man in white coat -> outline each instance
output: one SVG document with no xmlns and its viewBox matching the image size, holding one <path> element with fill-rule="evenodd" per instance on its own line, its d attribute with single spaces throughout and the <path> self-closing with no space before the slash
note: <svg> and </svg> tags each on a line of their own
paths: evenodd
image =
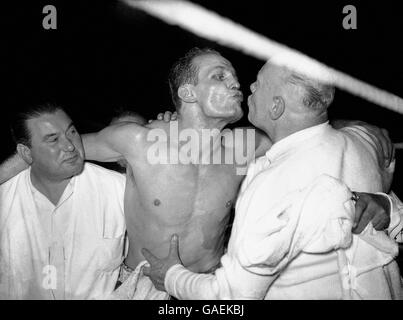
<svg viewBox="0 0 403 320">
<path fill-rule="evenodd" d="M 84 153 L 81 138 L 68 115 L 58 106 L 48 104 L 31 107 L 18 115 L 14 121 L 13 128 L 18 154 L 31 166 L 0 186 L 0 299 L 105 299 L 113 292 L 119 275 L 120 266 L 124 258 L 124 244 L 126 228 L 123 209 L 125 179 L 123 175 L 89 163 L 84 164 Z"/>
</svg>

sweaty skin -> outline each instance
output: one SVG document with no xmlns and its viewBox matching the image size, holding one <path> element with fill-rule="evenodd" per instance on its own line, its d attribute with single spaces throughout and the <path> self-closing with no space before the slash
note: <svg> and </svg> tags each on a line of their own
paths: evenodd
<svg viewBox="0 0 403 320">
<path fill-rule="evenodd" d="M 83 139 L 87 158 L 100 161 L 113 161 L 124 158 L 128 163 L 127 180 L 125 194 L 125 212 L 129 242 L 129 251 L 125 262 L 129 267 L 134 268 L 145 259 L 140 250 L 145 247 L 159 257 L 165 256 L 169 248 L 169 240 L 174 233 L 178 234 L 180 239 L 180 256 L 185 266 L 195 272 L 208 272 L 217 266 L 224 251 L 225 233 L 230 216 L 230 211 L 235 201 L 240 184 L 244 177 L 236 174 L 235 164 L 151 164 L 147 156 L 148 149 L 156 142 L 146 140 L 151 129 L 161 129 L 168 135 L 168 148 L 178 146 L 178 138 L 170 137 L 170 127 L 176 122 L 155 121 L 145 126 L 134 124 L 120 124 L 108 127 L 96 134 L 83 135 Z M 201 135 L 201 129 L 211 129 L 222 130 L 226 124 L 237 120 L 243 115 L 240 106 L 242 98 L 235 72 L 228 60 L 218 55 L 210 54 L 194 58 L 199 67 L 199 83 L 189 89 L 190 96 L 188 105 L 182 107 L 177 123 L 179 130 L 192 128 Z M 219 142 L 215 146 L 215 152 L 225 154 L 226 148 L 234 148 L 244 141 L 235 141 L 234 145 L 226 146 Z M 270 140 L 257 137 L 266 150 L 270 147 Z M 187 142 L 180 142 L 180 146 Z M 222 156 L 222 163 L 226 157 Z"/>
<path fill-rule="evenodd" d="M 184 264 L 192 270 L 199 272 L 206 272 L 217 265 L 224 249 L 224 236 L 228 223 L 230 210 L 236 198 L 238 189 L 243 176 L 236 175 L 234 165 L 166 164 L 159 164 L 151 165 L 147 159 L 147 152 L 140 152 L 137 156 L 124 156 L 133 170 L 127 177 L 127 182 L 125 194 L 125 209 L 129 242 L 129 252 L 125 263 L 133 268 L 144 259 L 140 249 L 146 247 L 158 256 L 164 256 L 168 249 L 167 244 L 172 234 L 177 233 L 181 240 L 180 254 Z M 144 142 L 143 150 L 147 148 L 151 142 Z M 152 123 L 160 128 L 165 124 Z"/>
</svg>

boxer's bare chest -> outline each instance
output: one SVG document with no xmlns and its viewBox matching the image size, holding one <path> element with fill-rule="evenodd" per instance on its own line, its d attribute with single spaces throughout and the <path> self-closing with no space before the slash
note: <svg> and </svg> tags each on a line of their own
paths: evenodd
<svg viewBox="0 0 403 320">
<path fill-rule="evenodd" d="M 198 165 L 188 164 L 186 165 L 155 165 L 135 171 L 133 175 L 128 179 L 127 187 L 132 190 L 133 201 L 136 201 L 135 207 L 146 213 L 158 219 L 166 220 L 166 224 L 172 224 L 181 223 L 188 220 L 193 215 L 209 213 L 213 211 L 217 214 L 224 214 L 233 206 L 242 177 L 237 175 L 233 165 Z"/>
<path fill-rule="evenodd" d="M 167 249 L 166 245 L 173 233 L 179 234 L 181 246 L 181 257 L 188 266 L 194 265 L 195 270 L 202 270 L 206 267 L 211 267 L 221 255 L 224 243 L 223 237 L 228 223 L 230 210 L 234 204 L 242 177 L 236 175 L 234 167 L 230 165 L 160 165 L 148 170 L 142 170 L 128 179 L 125 198 L 125 211 L 128 231 L 131 247 L 135 251 L 129 254 L 137 257 L 136 262 L 141 259 L 139 250 L 145 246 L 157 254 L 164 254 Z M 145 174 L 151 172 L 150 176 Z"/>
</svg>

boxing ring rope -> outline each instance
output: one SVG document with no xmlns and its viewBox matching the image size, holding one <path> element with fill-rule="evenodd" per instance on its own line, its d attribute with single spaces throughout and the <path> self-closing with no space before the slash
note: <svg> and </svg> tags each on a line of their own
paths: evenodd
<svg viewBox="0 0 403 320">
<path fill-rule="evenodd" d="M 254 57 L 265 61 L 270 59 L 274 64 L 285 66 L 290 69 L 334 86 L 388 109 L 403 114 L 403 99 L 393 94 L 364 82 L 328 66 L 306 55 L 252 31 L 230 20 L 191 2 L 180 0 L 121 0 L 128 5 L 144 11 L 172 25 L 177 25 L 199 36 L 216 42 L 220 44 L 243 52 Z M 396 148 L 403 149 L 403 143 L 397 143 Z"/>
</svg>

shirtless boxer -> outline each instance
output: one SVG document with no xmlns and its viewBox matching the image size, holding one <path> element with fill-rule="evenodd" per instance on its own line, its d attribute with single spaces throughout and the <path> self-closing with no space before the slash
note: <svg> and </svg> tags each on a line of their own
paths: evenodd
<svg viewBox="0 0 403 320">
<path fill-rule="evenodd" d="M 87 159 L 101 161 L 116 161 L 124 157 L 133 170 L 133 174 L 127 177 L 125 196 L 125 207 L 127 228 L 129 240 L 129 251 L 125 263 L 133 269 L 144 259 L 140 249 L 146 246 L 158 253 L 164 254 L 168 248 L 166 243 L 172 233 L 178 233 L 182 239 L 181 256 L 186 266 L 196 272 L 207 272 L 216 267 L 224 251 L 224 236 L 228 223 L 230 211 L 235 201 L 240 183 L 244 176 L 236 174 L 235 164 L 150 164 L 147 150 L 156 142 L 147 140 L 150 130 L 159 128 L 165 131 L 169 138 L 171 122 L 156 121 L 145 126 L 133 124 L 120 124 L 108 127 L 95 134 L 82 135 Z M 179 131 L 190 127 L 200 133 L 202 129 L 211 128 L 222 130 L 227 124 L 239 120 L 242 116 L 240 86 L 233 68 L 230 62 L 217 53 L 210 50 L 206 53 L 196 52 L 193 62 L 198 69 L 195 73 L 197 84 L 191 78 L 177 86 L 174 93 L 179 116 L 177 122 Z M 174 141 L 167 146 L 175 145 L 179 141 Z M 187 58 L 192 62 L 192 55 Z M 221 138 L 218 134 L 215 139 Z"/>
<path fill-rule="evenodd" d="M 235 71 L 230 62 L 215 51 L 207 50 L 193 50 L 173 66 L 170 77 L 170 83 L 173 99 L 178 112 L 178 120 L 171 122 L 156 121 L 144 126 L 131 123 L 110 126 L 97 133 L 82 135 L 87 159 L 102 161 L 116 161 L 123 158 L 127 160 L 133 174 L 127 176 L 125 195 L 125 211 L 129 243 L 129 250 L 125 264 L 134 269 L 144 258 L 140 249 L 146 247 L 157 256 L 165 256 L 171 234 L 178 234 L 181 240 L 180 255 L 184 265 L 193 272 L 208 272 L 216 268 L 224 251 L 224 236 L 231 208 L 235 202 L 239 186 L 245 176 L 236 174 L 237 164 L 150 164 L 147 151 L 155 142 L 146 138 L 153 129 L 162 129 L 168 137 L 168 146 L 183 145 L 177 138 L 170 136 L 170 126 L 177 125 L 180 130 L 191 128 L 199 133 L 204 129 L 217 129 L 221 131 L 227 124 L 235 122 L 242 117 L 240 84 L 237 79 Z M 262 155 L 271 145 L 269 139 L 257 135 L 256 154 L 249 153 L 250 157 Z M 224 152 L 232 146 L 225 146 L 219 143 L 218 152 Z M 221 135 L 216 135 L 213 139 L 221 139 Z M 245 159 L 245 163 L 251 159 Z"/>
</svg>

